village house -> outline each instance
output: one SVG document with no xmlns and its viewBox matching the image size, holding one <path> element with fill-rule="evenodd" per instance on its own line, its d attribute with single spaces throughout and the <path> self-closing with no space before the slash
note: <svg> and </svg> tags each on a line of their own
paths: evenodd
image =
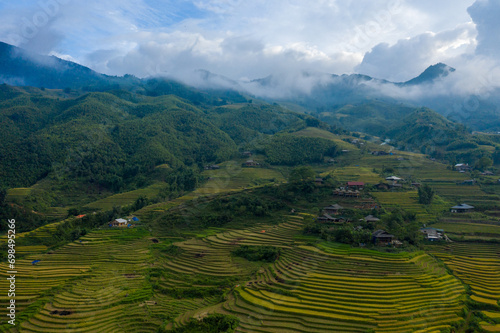
<svg viewBox="0 0 500 333">
<path fill-rule="evenodd" d="M 388 181 L 392 181 L 394 183 L 398 183 L 396 182 L 401 181 L 404 179 L 394 176 L 389 176 L 391 177 L 387 177 L 386 180 Z"/>
<path fill-rule="evenodd" d="M 204 169 L 207 170 L 215 170 L 220 169 L 220 166 L 218 165 L 207 165 L 209 166 L 205 166 Z"/>
<path fill-rule="evenodd" d="M 476 180 L 475 179 L 472 179 L 468 180 L 464 180 L 464 181 L 459 184 L 461 185 L 465 185 L 472 186 L 476 184 Z"/>
<path fill-rule="evenodd" d="M 259 163 L 254 161 L 255 160 L 249 159 L 251 160 L 247 160 L 244 164 L 244 166 L 249 167 L 255 167 L 259 165 Z"/>
<path fill-rule="evenodd" d="M 246 151 L 241 154 L 245 157 L 251 157 L 252 155 L 253 154 L 249 151 Z"/>
<path fill-rule="evenodd" d="M 410 186 L 417 188 L 421 187 L 421 183 L 418 183 L 414 182 L 410 184 L 412 185 Z"/>
<path fill-rule="evenodd" d="M 428 228 L 421 228 L 420 231 L 422 233 L 425 235 L 426 240 L 433 241 L 438 241 L 442 239 L 443 238 L 444 230 L 442 229 L 438 229 L 430 227 L 426 227 Z"/>
<path fill-rule="evenodd" d="M 455 166 L 455 170 L 460 171 L 458 172 L 463 172 L 470 171 L 472 168 L 467 164 L 459 163 L 461 164 L 456 164 Z"/>
<path fill-rule="evenodd" d="M 129 222 L 125 219 L 119 218 L 111 222 L 110 226 L 117 227 L 127 227 L 128 223 Z"/>
<path fill-rule="evenodd" d="M 336 221 L 338 219 L 333 218 L 331 215 L 327 214 L 323 214 L 323 215 L 317 218 L 318 222 L 325 223 L 332 223 Z"/>
<path fill-rule="evenodd" d="M 364 182 L 350 181 L 348 182 L 347 183 L 347 188 L 350 188 L 358 190 L 362 190 L 364 188 L 365 184 Z"/>
<path fill-rule="evenodd" d="M 486 172 L 482 172 L 481 175 L 486 176 L 492 176 L 495 174 L 491 171 L 484 171 Z"/>
<path fill-rule="evenodd" d="M 337 196 L 350 197 L 359 197 L 361 193 L 361 192 L 357 190 L 353 191 L 351 190 L 347 190 L 344 188 L 338 188 L 333 191 L 333 194 Z"/>
<path fill-rule="evenodd" d="M 323 210 L 325 213 L 326 214 L 332 215 L 336 215 L 340 213 L 340 212 L 345 208 L 337 204 L 333 204 L 333 205 L 326 207 L 323 208 Z"/>
<path fill-rule="evenodd" d="M 376 217 L 373 216 L 373 215 L 369 215 L 367 216 L 363 219 L 367 222 L 376 222 L 380 221 L 380 219 Z"/>
<path fill-rule="evenodd" d="M 389 153 L 384 151 L 372 151 L 371 154 L 375 156 L 382 156 L 389 155 Z"/>
<path fill-rule="evenodd" d="M 454 213 L 464 213 L 471 212 L 473 211 L 475 207 L 471 206 L 467 204 L 463 203 L 463 204 L 458 205 L 451 208 L 451 212 Z"/>
<path fill-rule="evenodd" d="M 319 185 L 323 184 L 324 181 L 323 178 L 315 178 L 315 183 Z"/>
<path fill-rule="evenodd" d="M 387 245 L 392 243 L 395 236 L 391 234 L 390 234 L 384 230 L 379 229 L 372 233 L 372 239 L 374 244 L 383 245 Z"/>
</svg>

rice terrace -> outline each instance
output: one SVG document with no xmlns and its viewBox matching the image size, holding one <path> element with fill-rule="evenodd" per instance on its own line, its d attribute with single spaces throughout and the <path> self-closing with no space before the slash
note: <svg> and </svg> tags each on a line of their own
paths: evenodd
<svg viewBox="0 0 500 333">
<path fill-rule="evenodd" d="M 344 1 L 128 0 L 112 1 L 25 0 L 0 2 L 0 333 L 500 333 L 500 0 L 419 1 L 411 0 L 376 1 L 370 0 Z"/>
<path fill-rule="evenodd" d="M 285 205 L 299 184 L 280 184 L 287 169 L 277 168 L 272 172 L 254 168 L 251 174 L 215 187 L 208 181 L 195 191 L 182 197 L 142 207 L 132 214 L 138 217 L 123 228 L 96 223 L 96 229 L 70 242 L 56 242 L 52 236 L 65 225 L 76 226 L 88 217 L 73 217 L 17 235 L 17 251 L 16 308 L 19 325 L 14 328 L 2 325 L 3 332 L 185 332 L 196 331 L 195 324 L 212 318 L 233 323 L 236 332 L 459 332 L 469 327 L 487 332 L 499 331 L 500 269 L 499 225 L 493 212 L 455 215 L 447 212 L 452 202 L 445 192 L 429 205 L 420 204 L 415 189 L 377 190 L 372 174 L 368 174 L 366 187 L 358 197 L 341 197 L 334 195 L 335 183 L 344 183 L 341 178 L 333 182 L 313 183 L 311 196 Z M 357 230 L 377 228 L 383 222 L 382 209 L 391 214 L 401 209 L 415 215 L 416 221 L 445 231 L 449 241 L 421 241 L 418 247 L 372 244 L 370 230 L 365 244 L 348 244 L 331 230 L 358 224 Z M 343 206 L 342 218 L 332 222 L 315 222 L 323 209 L 333 202 Z M 424 156 L 400 154 L 414 160 L 413 176 L 422 179 L 427 173 Z M 242 168 L 223 164 L 215 173 L 221 177 L 227 172 L 240 175 Z M 231 209 L 241 212 L 230 221 L 214 223 L 214 213 L 224 217 Z M 341 172 L 342 168 L 317 165 L 317 172 L 325 176 Z M 355 222 L 369 213 L 380 214 L 379 222 Z M 2 273 L 1 289 L 7 289 L 7 274 Z M 358 176 L 349 176 L 361 182 L 365 180 L 362 170 Z M 442 179 L 456 172 L 442 169 Z M 379 157 L 389 164 L 394 157 Z M 347 169 L 354 174 L 357 167 L 348 165 Z M 7 264 L 2 264 L 1 272 L 8 272 Z M 269 184 L 254 181 L 268 178 Z M 403 175 L 406 169 L 402 165 L 398 173 Z M 260 177 L 259 170 L 265 171 L 266 176 Z"/>
</svg>

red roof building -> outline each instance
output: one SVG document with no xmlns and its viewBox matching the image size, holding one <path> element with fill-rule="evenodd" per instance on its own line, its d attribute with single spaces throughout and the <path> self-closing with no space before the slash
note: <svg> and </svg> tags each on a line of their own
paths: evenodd
<svg viewBox="0 0 500 333">
<path fill-rule="evenodd" d="M 364 187 L 366 183 L 362 182 L 351 181 L 347 183 L 347 186 L 354 187 Z"/>
</svg>

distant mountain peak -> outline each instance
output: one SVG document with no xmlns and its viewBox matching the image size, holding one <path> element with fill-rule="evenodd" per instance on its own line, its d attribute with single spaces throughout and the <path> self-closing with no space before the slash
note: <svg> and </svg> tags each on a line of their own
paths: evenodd
<svg viewBox="0 0 500 333">
<path fill-rule="evenodd" d="M 455 68 L 449 66 L 443 63 L 439 63 L 430 66 L 417 77 L 403 83 L 401 85 L 416 85 L 420 84 L 431 83 L 436 80 L 442 78 L 447 77 L 451 73 L 456 72 Z"/>
</svg>

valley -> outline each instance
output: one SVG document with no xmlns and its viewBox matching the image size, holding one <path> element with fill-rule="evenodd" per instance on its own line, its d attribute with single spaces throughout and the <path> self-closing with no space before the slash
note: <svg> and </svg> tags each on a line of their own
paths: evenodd
<svg viewBox="0 0 500 333">
<path fill-rule="evenodd" d="M 391 82 L 357 74 L 337 75 L 302 72 L 299 78 L 324 79 L 307 93 L 291 90 L 286 95 L 253 94 L 251 89 L 278 89 L 279 77 L 234 82 L 206 71 L 195 72 L 204 80 L 198 89 L 167 77 L 108 76 L 58 57 L 37 55 L 0 42 L 0 106 L 0 319 L 0 332 L 24 332 L 279 333 L 328 332 L 389 333 L 451 333 L 500 332 L 500 136 L 494 95 L 478 100 L 478 110 L 466 119 L 457 120 L 450 108 L 456 95 L 417 100 L 397 99 L 381 93 L 378 88 L 425 89 L 455 75 L 455 69 L 441 63 L 430 67 L 419 76 L 404 82 Z M 5 320 L 15 312 L 14 325 Z M 6 306 L 15 303 L 15 310 Z"/>
</svg>

